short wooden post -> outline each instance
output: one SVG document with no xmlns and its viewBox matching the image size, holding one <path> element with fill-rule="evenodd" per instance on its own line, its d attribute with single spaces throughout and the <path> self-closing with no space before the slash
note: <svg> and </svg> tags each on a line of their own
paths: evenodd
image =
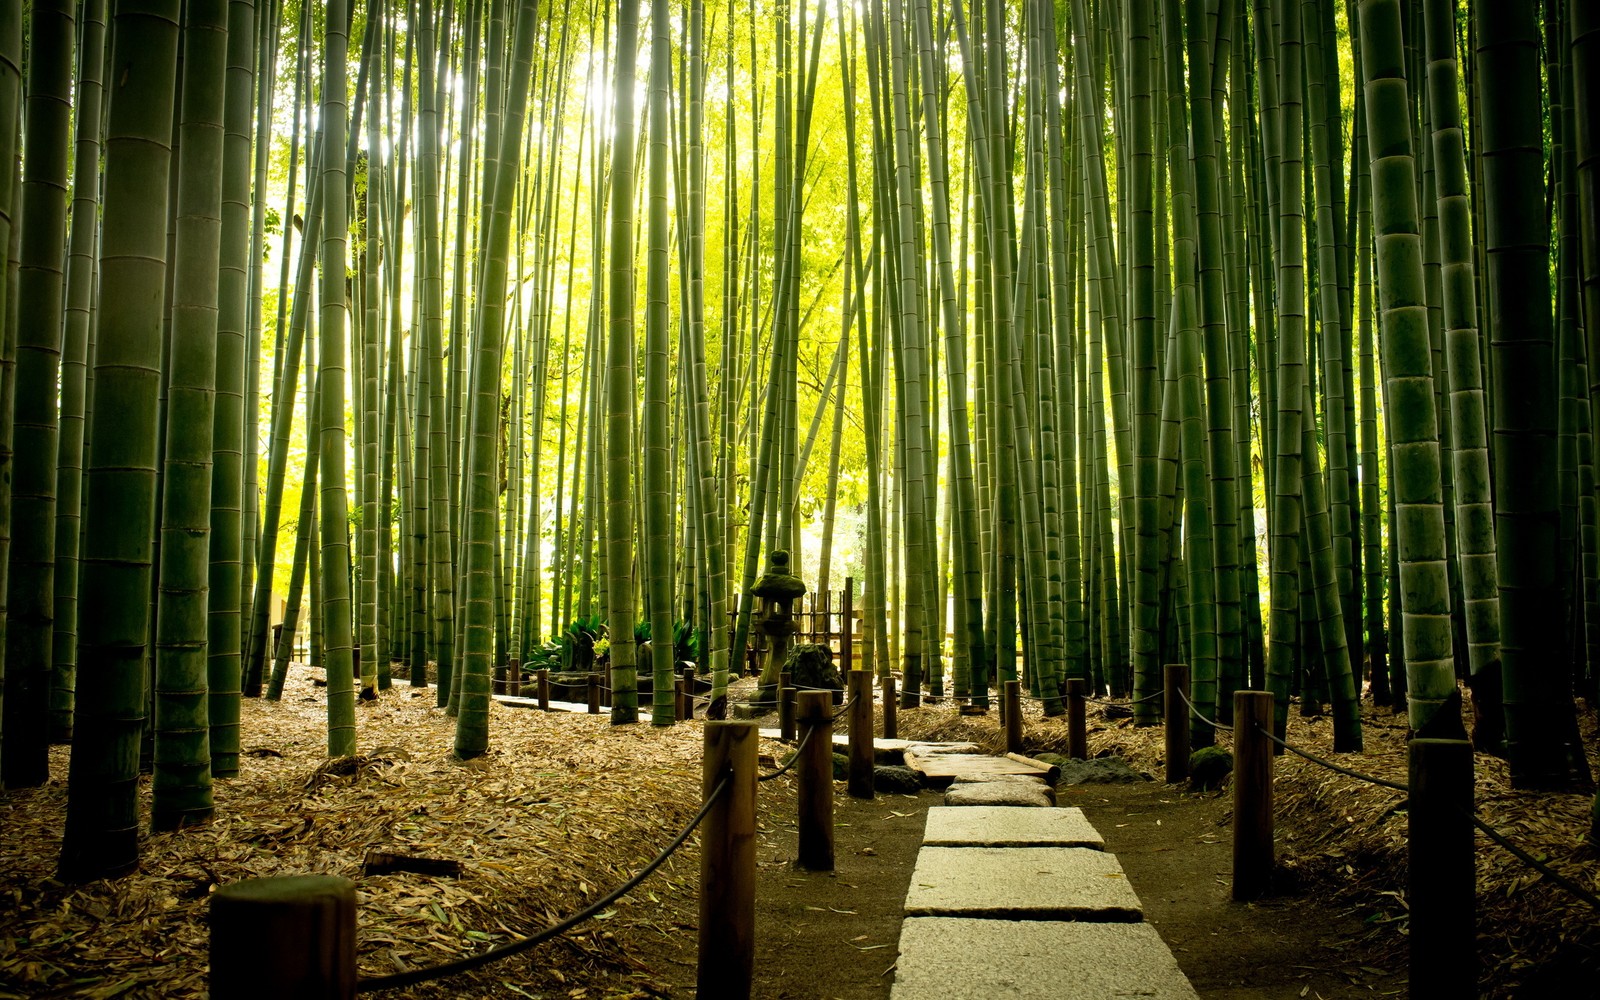
<svg viewBox="0 0 1600 1000">
<path fill-rule="evenodd" d="M 245 880 L 220 887 L 210 898 L 210 966 L 209 989 L 210 996 L 262 1000 L 291 997 L 309 1000 L 346 1000 L 356 995 L 356 901 L 353 881 L 323 874 Z"/>
<path fill-rule="evenodd" d="M 282 639 L 284 624 L 280 622 L 272 625 L 272 632 L 273 636 L 271 657 L 273 662 L 277 660 L 279 645 Z"/>
<path fill-rule="evenodd" d="M 841 671 L 844 676 L 849 677 L 854 666 L 853 649 L 853 578 L 847 576 L 841 596 L 840 627 L 840 649 Z M 870 705 L 870 685 L 867 700 Z"/>
<path fill-rule="evenodd" d="M 1474 803 L 1473 751 L 1470 743 L 1459 740 L 1416 738 L 1409 743 L 1408 898 L 1410 917 L 1409 969 L 1413 995 L 1446 998 L 1477 997 L 1477 959 L 1475 945 L 1475 890 L 1474 831 L 1470 820 Z"/>
<path fill-rule="evenodd" d="M 758 732 L 755 723 L 712 720 L 705 725 L 702 794 L 709 797 L 726 777 L 730 781 L 700 827 L 701 877 L 698 930 L 698 996 L 747 1000 L 752 993 L 755 932 L 756 813 Z"/>
<path fill-rule="evenodd" d="M 798 764 L 798 862 L 802 867 L 815 871 L 833 871 L 834 865 L 833 790 L 833 709 L 830 691 L 806 691 L 798 693 L 797 712 L 805 741 Z"/>
<path fill-rule="evenodd" d="M 590 672 L 587 676 L 587 706 L 588 714 L 599 714 L 601 705 L 600 694 L 601 689 L 599 672 Z"/>
<path fill-rule="evenodd" d="M 1009 680 L 1004 683 L 1004 726 L 1007 752 L 1020 754 L 1022 750 L 1022 742 L 1023 726 L 1021 704 L 1021 682 L 1017 680 Z"/>
<path fill-rule="evenodd" d="M 897 739 L 897 710 L 896 681 L 893 675 L 889 673 L 883 681 L 883 714 L 884 718 L 883 733 L 885 739 Z"/>
<path fill-rule="evenodd" d="M 779 701 L 780 739 L 784 741 L 793 741 L 796 737 L 796 689 L 786 685 L 780 688 Z"/>
<path fill-rule="evenodd" d="M 1178 783 L 1187 779 L 1190 748 L 1190 716 L 1186 698 L 1189 693 L 1189 669 L 1186 663 L 1170 663 L 1164 665 L 1164 695 L 1165 779 L 1167 783 Z"/>
<path fill-rule="evenodd" d="M 1073 759 L 1087 759 L 1086 732 L 1086 681 L 1081 678 L 1068 678 L 1067 683 L 1067 691 L 1068 756 Z"/>
<path fill-rule="evenodd" d="M 508 693 L 513 696 L 521 696 L 521 663 L 519 659 L 511 658 L 508 665 L 508 675 L 507 679 Z"/>
<path fill-rule="evenodd" d="M 1273 827 L 1273 747 L 1265 734 L 1273 724 L 1274 700 L 1270 692 L 1236 691 L 1234 698 L 1235 763 L 1234 772 L 1233 900 L 1240 901 L 1256 899 L 1267 893 L 1274 864 Z"/>
<path fill-rule="evenodd" d="M 548 668 L 539 668 L 536 672 L 536 694 L 538 702 L 538 706 L 541 710 L 548 711 L 550 700 L 549 673 Z"/>
<path fill-rule="evenodd" d="M 871 676 L 866 670 L 855 669 L 848 672 L 848 688 L 852 701 L 849 720 L 849 747 L 848 794 L 854 798 L 874 799 L 873 686 Z M 845 634 L 848 640 L 848 626 Z"/>
<path fill-rule="evenodd" d="M 677 721 L 685 721 L 687 717 L 686 710 L 685 684 L 682 677 L 676 677 L 674 681 L 674 701 L 675 717 Z"/>
<path fill-rule="evenodd" d="M 687 720 L 693 720 L 695 713 L 695 698 L 696 686 L 694 668 L 690 666 L 684 666 L 681 671 L 683 687 L 683 710 L 682 717 Z"/>
</svg>

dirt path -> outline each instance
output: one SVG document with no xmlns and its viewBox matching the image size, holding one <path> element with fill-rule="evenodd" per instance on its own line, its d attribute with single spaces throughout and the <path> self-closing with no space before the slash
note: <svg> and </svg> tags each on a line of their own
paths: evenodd
<svg viewBox="0 0 1600 1000">
<path fill-rule="evenodd" d="M 1062 786 L 1059 803 L 1083 808 L 1121 862 L 1144 905 L 1148 920 L 1162 935 L 1205 1000 L 1306 1000 L 1405 995 L 1404 969 L 1376 953 L 1359 914 L 1332 912 L 1318 899 L 1289 895 L 1250 905 L 1230 901 L 1230 798 L 1184 794 L 1157 781 L 1128 785 Z M 762 787 L 758 854 L 756 996 L 778 1000 L 884 1000 L 890 994 L 903 904 L 929 808 L 942 802 L 942 793 L 881 796 L 869 803 L 836 796 L 836 872 L 811 874 L 795 867 L 794 787 Z M 694 996 L 695 940 L 692 931 L 647 942 L 637 957 L 655 972 L 655 988 L 676 999 Z"/>
<path fill-rule="evenodd" d="M 925 791 L 918 795 L 880 795 L 871 801 L 854 800 L 843 794 L 842 783 L 835 799 L 836 867 L 833 873 L 813 873 L 796 868 L 796 804 L 792 783 L 783 780 L 762 785 L 759 807 L 759 838 L 757 859 L 755 996 L 772 1000 L 880 1000 L 889 996 L 904 899 L 921 842 L 928 806 L 941 803 L 942 795 Z M 691 931 L 645 943 L 649 953 L 637 956 L 657 972 L 656 986 L 674 998 L 694 996 L 696 937 Z"/>
<path fill-rule="evenodd" d="M 1289 894 L 1245 905 L 1231 902 L 1231 802 L 1228 796 L 1187 794 L 1157 781 L 1128 785 L 1077 785 L 1058 789 L 1059 804 L 1080 806 L 1104 836 L 1107 850 L 1115 852 L 1144 906 L 1146 917 L 1166 941 L 1199 994 L 1208 1000 L 1277 1000 L 1281 998 L 1342 998 L 1405 995 L 1405 967 L 1376 952 L 1361 914 L 1329 911 L 1324 900 Z"/>
</svg>

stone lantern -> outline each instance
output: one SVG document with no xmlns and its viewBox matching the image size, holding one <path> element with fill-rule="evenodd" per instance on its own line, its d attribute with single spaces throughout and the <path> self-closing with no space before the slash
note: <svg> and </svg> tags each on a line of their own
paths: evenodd
<svg viewBox="0 0 1600 1000">
<path fill-rule="evenodd" d="M 775 688 L 778 670 L 786 659 L 791 636 L 797 631 L 792 604 L 807 592 L 805 584 L 789 572 L 789 553 L 779 549 L 770 554 L 766 571 L 749 591 L 759 602 L 757 608 L 758 624 L 767 641 L 767 657 L 762 670 L 760 687 L 763 698 L 770 698 Z"/>
</svg>

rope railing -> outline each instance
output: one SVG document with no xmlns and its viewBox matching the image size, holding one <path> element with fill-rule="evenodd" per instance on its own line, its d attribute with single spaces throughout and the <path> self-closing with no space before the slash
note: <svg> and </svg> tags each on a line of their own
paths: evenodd
<svg viewBox="0 0 1600 1000">
<path fill-rule="evenodd" d="M 1600 897 L 1555 870 L 1513 843 L 1501 832 L 1473 813 L 1461 810 L 1472 825 L 1492 841 L 1541 876 L 1597 910 L 1600 910 Z M 1409 785 L 1346 768 L 1283 740 L 1265 727 L 1257 725 L 1256 730 L 1277 746 L 1324 768 L 1360 781 L 1411 795 L 1411 790 Z"/>
<path fill-rule="evenodd" d="M 1156 691 L 1137 698 L 1121 700 L 1107 699 L 1089 696 L 1083 697 L 1086 702 L 1103 705 L 1112 705 L 1125 706 L 1145 703 L 1158 700 L 1163 696 L 1163 692 Z"/>
<path fill-rule="evenodd" d="M 812 735 L 817 730 L 808 727 L 805 733 L 786 762 L 770 773 L 758 774 L 757 778 L 758 782 L 764 782 L 775 779 L 790 771 L 800 759 Z"/>
<path fill-rule="evenodd" d="M 481 953 L 431 967 L 358 980 L 357 993 L 367 993 L 413 985 L 473 970 L 496 961 L 528 950 L 545 941 L 563 934 L 597 915 L 640 884 L 679 850 L 709 813 L 718 800 L 730 787 L 731 777 L 724 777 L 702 804 L 701 808 L 682 831 L 660 853 L 635 875 L 595 902 L 558 923 L 519 940 L 500 945 Z"/>
<path fill-rule="evenodd" d="M 1199 721 L 1216 730 L 1230 732 L 1234 729 L 1231 725 L 1223 724 L 1205 716 L 1192 702 L 1181 688 L 1176 691 L 1187 707 L 1191 715 Z"/>
<path fill-rule="evenodd" d="M 774 771 L 756 776 L 759 783 L 775 779 L 790 771 L 800 759 L 816 728 L 808 727 L 787 761 Z M 858 697 L 853 697 L 835 711 L 833 718 L 836 719 L 847 714 L 858 701 Z M 813 690 L 835 690 L 833 689 L 819 688 Z"/>
<path fill-rule="evenodd" d="M 1356 771 L 1331 762 L 1309 751 L 1304 750 L 1289 743 L 1263 727 L 1256 728 L 1273 743 L 1294 754 L 1335 772 L 1365 782 L 1409 794 L 1410 790 L 1408 786 L 1397 782 Z"/>
</svg>

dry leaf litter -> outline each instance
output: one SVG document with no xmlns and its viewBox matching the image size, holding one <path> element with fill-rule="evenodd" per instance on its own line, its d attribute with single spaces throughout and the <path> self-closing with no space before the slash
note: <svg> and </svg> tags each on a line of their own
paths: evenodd
<svg viewBox="0 0 1600 1000">
<path fill-rule="evenodd" d="M 647 724 L 613 727 L 607 717 L 492 706 L 490 752 L 465 764 L 452 757 L 453 721 L 434 705 L 434 692 L 397 686 L 378 701 L 358 705 L 358 757 L 326 758 L 324 693 L 302 674 L 291 679 L 280 702 L 245 698 L 240 776 L 215 783 L 215 819 L 206 826 L 142 837 L 140 871 L 119 879 L 69 887 L 54 880 L 66 805 L 67 747 L 51 748 L 51 780 L 45 787 L 0 792 L 0 997 L 179 998 L 206 996 L 208 896 L 216 887 L 248 878 L 305 874 L 343 875 L 357 883 L 359 972 L 369 977 L 439 964 L 536 932 L 614 888 L 656 855 L 700 808 L 701 722 L 658 729 Z M 463 976 L 382 994 L 395 997 L 508 996 L 592 998 L 659 996 L 658 976 L 632 956 L 627 943 L 641 936 L 694 934 L 699 876 L 696 837 L 657 872 L 601 915 L 559 939 Z M 459 861 L 465 871 L 460 879 L 405 873 L 363 877 L 363 860 L 370 850 Z M 139 781 L 144 825 L 148 829 L 149 777 Z"/>
</svg>

